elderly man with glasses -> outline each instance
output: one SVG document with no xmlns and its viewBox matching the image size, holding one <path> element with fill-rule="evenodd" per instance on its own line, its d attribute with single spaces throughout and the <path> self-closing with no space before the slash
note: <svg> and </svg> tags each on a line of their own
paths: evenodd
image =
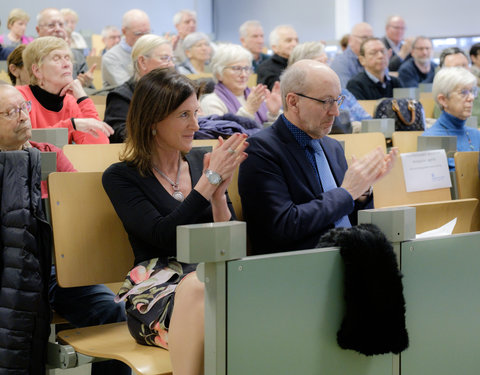
<svg viewBox="0 0 480 375">
<path fill-rule="evenodd" d="M 284 112 L 273 125 L 248 138 L 248 158 L 240 165 L 239 178 L 239 192 L 241 197 L 244 217 L 247 222 L 248 233 L 253 254 L 270 253 L 314 248 L 322 234 L 333 227 L 348 227 L 356 223 L 357 210 L 372 207 L 372 198 L 370 187 L 380 178 L 389 172 L 395 161 L 397 154 L 396 149 L 387 155 L 379 148 L 359 159 L 353 159 L 348 168 L 342 147 L 339 142 L 328 136 L 343 100 L 339 78 L 327 65 L 313 60 L 301 60 L 290 66 L 282 75 L 280 82 Z"/>
<path fill-rule="evenodd" d="M 368 38 L 361 44 L 359 60 L 361 64 L 364 68 L 364 72 L 359 73 L 348 82 L 347 89 L 355 96 L 357 100 L 373 100 L 388 97 L 393 97 L 393 88 L 402 87 L 400 81 L 395 77 L 389 76 L 387 69 L 389 52 L 379 38 Z"/>
<path fill-rule="evenodd" d="M 66 40 L 67 36 L 65 28 L 65 22 L 63 16 L 59 10 L 55 8 L 44 8 L 37 16 L 37 23 L 36 30 L 39 37 L 52 36 Z M 73 56 L 73 78 L 79 80 L 83 87 L 92 87 L 94 66 L 89 69 L 83 51 L 78 49 L 73 48 L 71 49 Z"/>
<path fill-rule="evenodd" d="M 345 51 L 335 57 L 331 64 L 331 68 L 336 72 L 340 80 L 342 88 L 346 88 L 348 81 L 353 77 L 364 70 L 363 66 L 359 63 L 360 46 L 363 41 L 373 36 L 373 28 L 367 23 L 364 22 L 357 24 L 353 27 L 348 39 L 348 45 Z"/>
<path fill-rule="evenodd" d="M 122 21 L 122 29 L 123 37 L 120 42 L 105 53 L 102 57 L 102 79 L 104 88 L 116 87 L 127 81 L 133 74 L 131 63 L 131 56 L 132 48 L 136 41 L 142 36 L 151 33 L 149 16 L 144 11 L 137 9 L 128 10 L 123 16 Z"/>
</svg>

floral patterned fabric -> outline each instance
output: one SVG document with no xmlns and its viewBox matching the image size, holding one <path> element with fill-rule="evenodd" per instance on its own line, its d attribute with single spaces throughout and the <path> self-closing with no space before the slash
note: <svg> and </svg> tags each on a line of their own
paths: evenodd
<svg viewBox="0 0 480 375">
<path fill-rule="evenodd" d="M 172 257 L 165 268 L 157 258 L 140 263 L 129 272 L 120 290 L 115 298 L 116 302 L 125 301 L 126 305 L 127 319 L 129 331 L 139 344 L 158 346 L 168 349 L 168 330 L 174 302 L 175 290 L 181 280 L 196 269 L 196 264 L 187 264 L 178 262 Z"/>
</svg>

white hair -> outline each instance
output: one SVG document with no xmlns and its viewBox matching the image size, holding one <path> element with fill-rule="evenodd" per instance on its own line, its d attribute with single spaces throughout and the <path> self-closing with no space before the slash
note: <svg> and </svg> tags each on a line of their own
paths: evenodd
<svg viewBox="0 0 480 375">
<path fill-rule="evenodd" d="M 279 25 L 274 28 L 269 35 L 269 41 L 270 47 L 278 45 L 280 36 L 278 35 L 280 30 L 285 29 L 292 29 L 293 31 L 293 27 L 290 25 Z"/>
<path fill-rule="evenodd" d="M 325 47 L 323 43 L 314 41 L 312 42 L 307 42 L 299 44 L 293 49 L 289 57 L 288 62 L 289 66 L 293 64 L 297 61 L 304 59 L 313 59 L 322 55 L 325 54 Z"/>
<path fill-rule="evenodd" d="M 101 34 L 102 38 L 107 38 L 110 31 L 118 31 L 120 32 L 116 26 L 112 25 L 107 25 L 102 29 Z"/>
<path fill-rule="evenodd" d="M 215 81 L 217 81 L 222 77 L 225 67 L 233 63 L 244 60 L 248 61 L 251 67 L 253 57 L 250 51 L 241 46 L 237 44 L 231 44 L 229 43 L 220 45 L 216 50 L 210 63 L 210 67 Z"/>
<path fill-rule="evenodd" d="M 182 17 L 185 15 L 190 15 L 194 18 L 197 19 L 197 15 L 195 11 L 186 9 L 182 10 L 181 10 L 174 15 L 173 19 L 173 23 L 174 25 L 178 25 L 182 20 Z"/>
<path fill-rule="evenodd" d="M 205 40 L 210 44 L 210 40 L 207 34 L 200 32 L 194 32 L 189 34 L 185 37 L 185 38 L 183 42 L 183 47 L 184 51 L 187 51 L 191 49 L 194 45 L 200 41 Z"/>
<path fill-rule="evenodd" d="M 438 100 L 438 96 L 442 94 L 447 97 L 459 86 L 472 86 L 477 84 L 477 80 L 475 76 L 468 70 L 462 67 L 444 67 L 439 70 L 435 75 L 433 82 L 432 91 L 433 96 L 435 101 L 443 111 L 443 107 Z"/>
<path fill-rule="evenodd" d="M 142 10 L 138 9 L 131 9 L 124 14 L 122 18 L 122 28 L 125 27 L 129 27 L 132 21 L 138 19 L 144 19 L 149 20 L 147 13 Z"/>
<path fill-rule="evenodd" d="M 262 27 L 261 23 L 259 21 L 255 20 L 248 20 L 241 25 L 239 29 L 239 34 L 241 38 L 245 38 L 248 36 L 248 32 L 249 28 L 258 27 Z"/>
</svg>

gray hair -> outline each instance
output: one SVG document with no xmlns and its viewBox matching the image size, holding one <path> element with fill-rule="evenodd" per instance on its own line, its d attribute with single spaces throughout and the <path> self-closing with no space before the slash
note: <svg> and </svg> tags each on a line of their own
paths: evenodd
<svg viewBox="0 0 480 375">
<path fill-rule="evenodd" d="M 106 26 L 102 29 L 101 34 L 102 38 L 107 38 L 110 31 L 120 31 L 116 26 L 112 25 L 107 25 L 109 26 Z"/>
<path fill-rule="evenodd" d="M 200 41 L 205 40 L 210 44 L 210 40 L 207 34 L 200 32 L 194 32 L 189 34 L 185 37 L 185 38 L 183 42 L 183 47 L 184 51 L 187 51 L 191 49 L 196 43 Z"/>
<path fill-rule="evenodd" d="M 74 17 L 76 23 L 79 19 L 78 13 L 72 9 L 68 8 L 64 8 L 59 10 L 63 17 L 70 15 Z"/>
<path fill-rule="evenodd" d="M 138 9 L 131 9 L 124 14 L 122 18 L 122 28 L 125 27 L 129 27 L 132 21 L 136 19 L 143 18 L 147 20 L 149 20 L 147 13 L 142 10 Z"/>
<path fill-rule="evenodd" d="M 163 37 L 157 35 L 151 34 L 146 34 L 139 38 L 135 43 L 132 48 L 131 57 L 135 75 L 138 76 L 138 60 L 140 56 L 152 57 L 150 55 L 154 49 L 161 45 L 166 44 L 171 44 L 168 40 Z"/>
<path fill-rule="evenodd" d="M 248 61 L 251 67 L 253 57 L 250 51 L 239 45 L 235 44 L 222 44 L 217 48 L 213 57 L 210 63 L 210 67 L 215 81 L 217 81 L 222 77 L 224 68 L 232 63 L 244 60 Z"/>
<path fill-rule="evenodd" d="M 434 99 L 437 104 L 442 110 L 444 109 L 438 100 L 438 96 L 442 94 L 447 97 L 459 86 L 472 86 L 477 84 L 477 79 L 471 72 L 466 69 L 462 67 L 446 67 L 440 69 L 435 75 L 433 82 L 432 92 Z"/>
<path fill-rule="evenodd" d="M 37 22 L 37 26 L 39 26 L 41 22 L 44 18 L 48 12 L 53 11 L 58 12 L 63 19 L 63 16 L 59 10 L 59 9 L 51 7 L 50 7 L 42 9 L 37 15 L 36 18 Z"/>
<path fill-rule="evenodd" d="M 286 97 L 288 93 L 295 93 L 299 92 L 301 93 L 307 91 L 309 86 L 307 78 L 307 73 L 306 69 L 302 66 L 298 64 L 293 64 L 286 69 L 280 76 L 280 87 L 282 99 L 282 103 L 284 112 L 288 112 L 288 105 L 287 107 Z"/>
<path fill-rule="evenodd" d="M 412 49 L 415 48 L 417 42 L 421 40 L 428 40 L 432 46 L 433 48 L 433 44 L 430 38 L 425 36 L 417 36 L 414 40 L 412 44 Z"/>
<path fill-rule="evenodd" d="M 279 25 L 274 28 L 269 35 L 269 41 L 270 47 L 278 45 L 279 41 L 279 31 L 282 29 L 292 29 L 294 28 L 290 25 Z"/>
<path fill-rule="evenodd" d="M 196 19 L 197 19 L 197 15 L 195 11 L 191 10 L 186 9 L 182 10 L 181 10 L 174 15 L 173 19 L 173 23 L 174 25 L 178 25 L 182 20 L 182 17 L 185 15 L 190 15 Z"/>
<path fill-rule="evenodd" d="M 314 41 L 312 42 L 307 42 L 299 44 L 293 49 L 289 57 L 288 62 L 288 66 L 289 66 L 300 60 L 305 59 L 313 59 L 322 55 L 325 54 L 325 47 L 323 43 Z"/>
<path fill-rule="evenodd" d="M 252 27 L 262 27 L 261 23 L 259 21 L 255 20 L 248 20 L 241 25 L 239 29 L 239 34 L 241 38 L 246 38 L 248 35 L 248 29 Z"/>
</svg>

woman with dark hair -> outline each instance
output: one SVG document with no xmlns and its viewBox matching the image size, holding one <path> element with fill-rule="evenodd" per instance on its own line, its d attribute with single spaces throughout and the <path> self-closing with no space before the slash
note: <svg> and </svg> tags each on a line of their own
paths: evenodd
<svg viewBox="0 0 480 375">
<path fill-rule="evenodd" d="M 197 114 L 199 109 L 197 88 L 191 80 L 172 69 L 155 69 L 141 78 L 137 83 L 127 118 L 127 135 L 125 149 L 120 162 L 108 167 L 103 176 L 103 185 L 128 234 L 135 258 L 134 265 L 116 299 L 125 300 L 129 330 L 140 344 L 161 346 L 169 349 L 174 374 L 203 374 L 204 306 L 204 287 L 195 274 L 196 265 L 180 263 L 176 259 L 176 226 L 217 221 L 227 221 L 235 218 L 232 205 L 227 196 L 226 190 L 236 168 L 247 157 L 245 135 L 236 134 L 225 141 L 220 137 L 218 146 L 210 154 L 192 147 L 193 135 L 198 129 Z"/>
</svg>

